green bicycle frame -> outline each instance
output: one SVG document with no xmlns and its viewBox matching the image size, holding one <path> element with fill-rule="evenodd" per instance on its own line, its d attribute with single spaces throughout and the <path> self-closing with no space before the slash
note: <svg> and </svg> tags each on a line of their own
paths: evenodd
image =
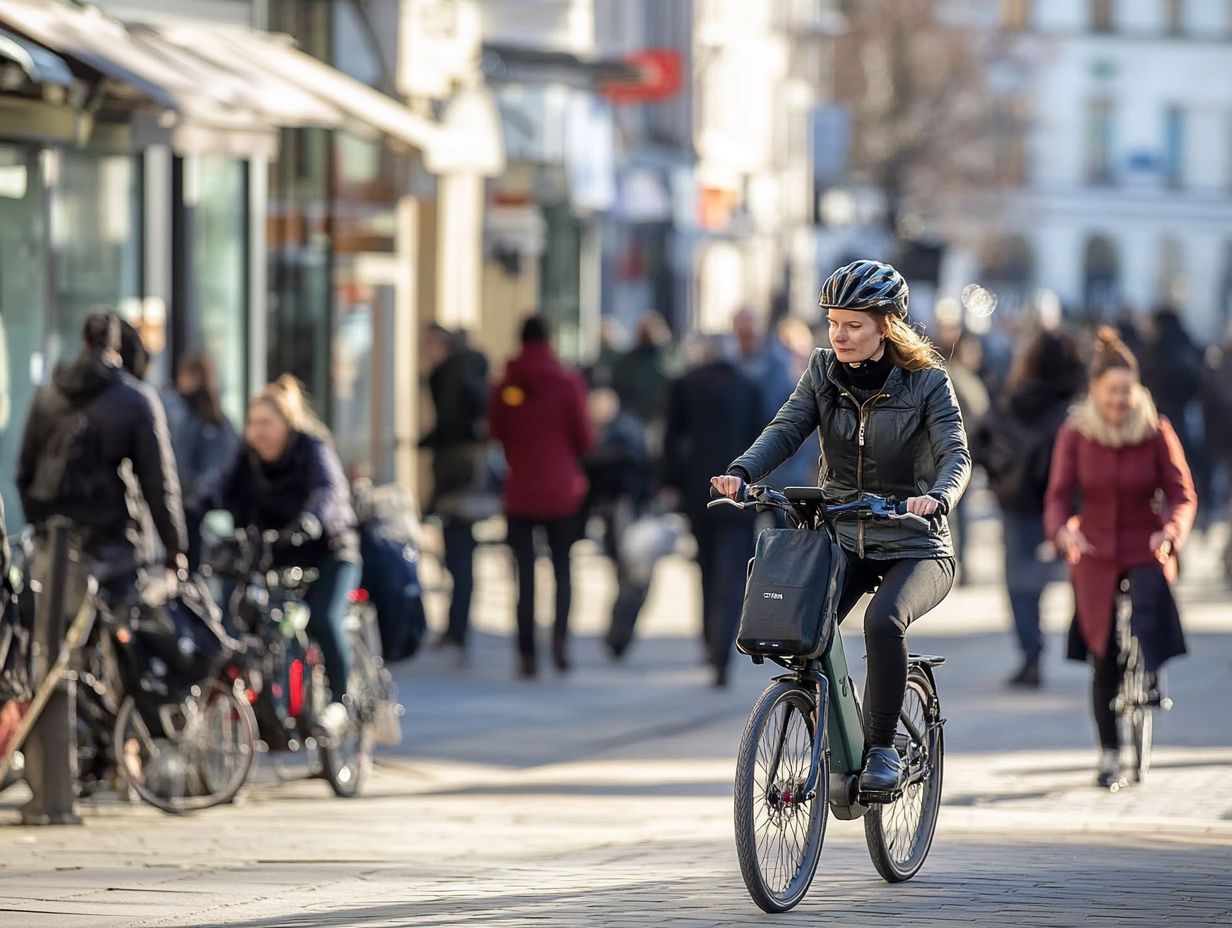
<svg viewBox="0 0 1232 928">
<path fill-rule="evenodd" d="M 830 648 L 821 659 L 821 671 L 829 682 L 826 728 L 827 744 L 830 768 L 830 807 L 836 818 L 847 820 L 859 818 L 866 812 L 868 807 L 857 803 L 855 783 L 862 768 L 865 749 L 864 727 L 855 684 L 850 675 L 841 634 L 836 628 Z"/>
</svg>

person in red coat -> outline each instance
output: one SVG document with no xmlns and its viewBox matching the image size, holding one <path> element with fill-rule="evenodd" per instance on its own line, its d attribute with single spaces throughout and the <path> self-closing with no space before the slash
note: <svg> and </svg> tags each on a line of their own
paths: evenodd
<svg viewBox="0 0 1232 928">
<path fill-rule="evenodd" d="M 1088 398 L 1074 408 L 1057 437 L 1045 505 L 1045 529 L 1069 564 L 1076 604 L 1076 619 L 1070 633 L 1069 658 L 1094 661 L 1093 710 L 1102 750 L 1097 782 L 1104 787 L 1120 782 L 1118 722 L 1112 708 L 1120 677 L 1115 616 L 1117 590 L 1122 579 L 1129 580 L 1133 631 L 1141 642 L 1148 672 L 1154 675 L 1165 661 L 1186 652 L 1185 643 L 1171 583 L 1176 577 L 1177 554 L 1184 545 L 1197 511 L 1193 481 L 1178 436 L 1166 418 L 1159 416 L 1149 393 L 1140 383 L 1137 360 L 1111 328 L 1101 329 L 1090 370 Z"/>
<path fill-rule="evenodd" d="M 503 379 L 491 390 L 488 407 L 490 435 L 502 445 L 509 470 L 504 491 L 508 542 L 515 557 L 518 579 L 517 621 L 520 676 L 531 678 L 537 674 L 534 610 L 535 572 L 535 528 L 544 530 L 553 562 L 556 586 L 552 657 L 559 672 L 568 670 L 566 644 L 571 598 L 570 550 L 579 533 L 579 516 L 588 488 L 580 460 L 595 440 L 586 411 L 586 385 L 581 375 L 562 366 L 549 345 L 546 326 L 539 316 L 526 319 L 521 334 L 522 351 L 508 362 Z"/>
</svg>

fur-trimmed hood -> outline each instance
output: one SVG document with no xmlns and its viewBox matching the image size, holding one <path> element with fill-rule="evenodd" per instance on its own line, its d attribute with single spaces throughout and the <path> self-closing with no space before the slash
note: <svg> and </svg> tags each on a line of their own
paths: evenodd
<svg viewBox="0 0 1232 928">
<path fill-rule="evenodd" d="M 1134 398 L 1129 415 L 1121 425 L 1113 426 L 1104 419 L 1097 409 L 1093 398 L 1088 395 L 1072 408 L 1068 419 L 1069 423 L 1079 434 L 1096 443 L 1112 449 L 1137 445 L 1155 436 L 1159 428 L 1159 414 L 1149 392 L 1140 384 L 1135 386 Z"/>
</svg>

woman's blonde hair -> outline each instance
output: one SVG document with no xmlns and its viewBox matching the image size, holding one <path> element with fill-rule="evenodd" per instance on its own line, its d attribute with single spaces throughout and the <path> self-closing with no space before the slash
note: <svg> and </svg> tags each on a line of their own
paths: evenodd
<svg viewBox="0 0 1232 928">
<path fill-rule="evenodd" d="M 251 400 L 250 407 L 259 403 L 270 405 L 293 431 L 317 435 L 323 435 L 327 433 L 325 426 L 313 411 L 301 382 L 294 375 L 284 374 L 260 390 Z"/>
<path fill-rule="evenodd" d="M 886 342 L 886 349 L 890 354 L 895 365 L 909 371 L 916 371 L 931 368 L 944 368 L 944 360 L 931 341 L 918 333 L 896 314 L 882 314 L 882 329 Z"/>
</svg>

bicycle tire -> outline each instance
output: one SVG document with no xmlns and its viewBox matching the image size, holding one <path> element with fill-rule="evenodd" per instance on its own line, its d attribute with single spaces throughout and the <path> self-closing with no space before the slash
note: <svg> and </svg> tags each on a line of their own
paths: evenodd
<svg viewBox="0 0 1232 928">
<path fill-rule="evenodd" d="M 741 873 L 751 898 L 762 910 L 771 913 L 785 912 L 798 905 L 810 888 L 822 852 L 829 806 L 829 767 L 826 752 L 822 752 L 816 797 L 805 803 L 778 804 L 765 792 L 758 797 L 758 775 L 770 773 L 767 764 L 759 764 L 759 748 L 781 752 L 794 730 L 797 734 L 792 757 L 787 759 L 786 778 L 790 784 L 801 785 L 808 772 L 814 738 L 825 735 L 816 731 L 811 718 L 816 707 L 812 694 L 790 681 L 778 681 L 763 692 L 750 714 L 741 739 L 735 779 L 734 814 L 736 845 Z M 807 820 L 802 826 L 792 824 L 792 845 L 797 857 L 785 881 L 768 878 L 757 833 L 760 812 L 771 825 L 777 815 L 784 821 L 801 818 L 796 810 L 804 809 Z M 778 787 L 784 780 L 782 755 L 773 781 L 762 788 Z M 776 737 L 769 727 L 778 717 L 782 706 L 781 729 Z M 792 712 L 797 715 L 801 723 L 792 730 Z M 770 854 L 763 857 L 769 866 Z"/>
<path fill-rule="evenodd" d="M 924 779 L 907 787 L 895 803 L 874 805 L 864 817 L 867 846 L 875 869 L 886 882 L 896 883 L 908 880 L 917 874 L 928 855 L 935 832 L 941 798 L 944 758 L 944 738 L 935 688 L 928 674 L 918 668 L 909 670 L 904 708 L 917 724 L 927 725 L 926 742 L 928 772 Z M 915 822 L 911 823 L 914 808 L 918 810 Z M 897 849 L 905 843 L 905 854 Z"/>
<path fill-rule="evenodd" d="M 358 636 L 351 636 L 352 651 L 347 694 L 348 723 L 340 744 L 335 744 L 332 738 L 319 739 L 319 756 L 322 770 L 321 774 L 337 798 L 350 799 L 360 795 L 372 767 L 373 739 L 372 729 L 364 704 L 368 698 L 368 679 L 373 670 L 370 650 Z M 326 689 L 322 677 L 315 677 L 313 691 L 317 704 L 314 708 L 314 718 L 320 719 Z"/>
<path fill-rule="evenodd" d="M 1140 642 L 1135 638 L 1131 638 L 1122 683 L 1122 702 L 1125 725 L 1134 753 L 1133 779 L 1139 784 L 1144 781 L 1150 769 L 1153 734 L 1153 713 L 1148 701 L 1145 670 Z"/>
<path fill-rule="evenodd" d="M 204 764 L 211 751 L 216 751 L 221 743 L 204 723 L 198 724 L 188 736 L 188 744 L 177 749 L 165 768 L 158 771 L 160 788 L 152 785 L 143 759 L 134 764 L 133 741 L 138 752 L 143 739 L 149 742 L 174 740 L 154 737 L 132 697 L 127 697 L 117 713 L 114 734 L 114 743 L 117 747 L 117 767 L 123 781 L 143 802 L 169 814 L 181 814 L 197 811 L 230 802 L 247 781 L 257 753 L 257 725 L 252 709 L 233 687 L 221 685 L 210 686 L 202 696 L 189 697 L 179 708 L 195 700 L 199 710 L 210 711 L 219 704 L 223 705 L 234 727 L 237 762 L 222 782 L 211 782 Z M 187 788 L 190 780 L 193 786 L 190 795 L 183 795 L 180 787 Z"/>
</svg>

